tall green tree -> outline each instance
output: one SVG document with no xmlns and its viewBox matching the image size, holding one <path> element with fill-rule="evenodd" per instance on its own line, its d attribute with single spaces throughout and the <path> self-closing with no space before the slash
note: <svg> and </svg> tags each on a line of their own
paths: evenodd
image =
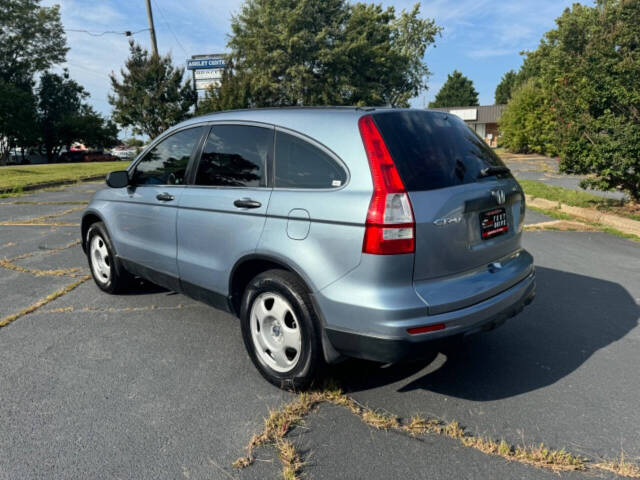
<svg viewBox="0 0 640 480">
<path fill-rule="evenodd" d="M 46 155 L 49 162 L 54 162 L 63 146 L 69 149 L 72 143 L 79 141 L 93 147 L 103 148 L 112 146 L 117 143 L 117 127 L 113 122 L 106 120 L 83 101 L 89 96 L 84 88 L 69 77 L 66 71 L 62 75 L 46 72 L 41 76 L 38 90 L 37 107 L 37 116 L 40 151 Z"/>
<path fill-rule="evenodd" d="M 590 175 L 581 185 L 602 189 L 621 188 L 635 199 L 640 201 L 640 81 L 640 3 L 636 0 L 598 0 L 594 7 L 575 4 L 556 20 L 556 28 L 545 34 L 537 50 L 528 53 L 519 76 L 534 78 L 544 99 L 537 109 L 516 113 L 532 117 L 552 112 L 554 124 L 552 141 L 560 156 L 560 167 L 564 172 Z M 509 104 L 506 114 L 519 106 Z M 510 135 L 508 128 L 502 135 Z"/>
<path fill-rule="evenodd" d="M 0 4 L 0 77 L 7 81 L 16 80 L 22 81 L 26 78 L 30 78 L 34 73 L 48 69 L 52 65 L 63 62 L 68 49 L 63 27 L 60 20 L 59 6 L 42 7 L 39 0 L 3 0 Z"/>
<path fill-rule="evenodd" d="M 249 106 L 249 102 L 248 83 L 244 75 L 240 72 L 235 71 L 232 62 L 228 62 L 222 75 L 221 84 L 219 88 L 209 88 L 206 93 L 204 100 L 199 101 L 197 111 L 200 114 L 218 111 L 245 108 Z"/>
<path fill-rule="evenodd" d="M 502 113 L 499 122 L 501 133 L 501 145 L 512 151 L 527 153 L 536 152 L 552 156 L 558 154 L 555 138 L 557 127 L 554 114 L 548 96 L 538 83 L 535 78 L 531 78 L 522 85 L 514 90 L 508 104 L 508 108 Z"/>
<path fill-rule="evenodd" d="M 473 85 L 473 82 L 456 69 L 450 74 L 449 74 L 446 81 L 437 94 L 433 102 L 428 103 L 430 108 L 465 106 L 478 106 L 478 94 Z"/>
<path fill-rule="evenodd" d="M 393 8 L 384 9 L 380 6 L 358 3 L 352 4 L 342 0 L 247 0 L 232 21 L 232 33 L 229 40 L 230 58 L 234 66 L 230 76 L 236 80 L 232 87 L 212 94 L 211 107 L 234 106 L 347 105 L 407 105 L 410 98 L 426 88 L 429 71 L 424 61 L 424 54 L 440 31 L 433 20 L 420 18 L 418 4 L 409 12 L 403 11 L 397 16 Z"/>
<path fill-rule="evenodd" d="M 30 80 L 23 82 L 9 82 L 0 78 L 0 164 L 5 163 L 11 150 L 18 147 L 29 147 L 35 145 L 37 136 L 36 129 L 36 100 Z"/>
<path fill-rule="evenodd" d="M 109 101 L 114 108 L 113 119 L 123 127 L 131 126 L 134 133 L 145 134 L 152 138 L 157 136 L 171 126 L 189 117 L 191 108 L 196 101 L 196 94 L 188 80 L 183 81 L 184 69 L 173 67 L 171 56 L 152 55 L 146 50 L 132 41 L 130 45 L 130 55 L 120 73 L 121 81 L 113 72 L 110 76 L 113 94 L 109 96 Z"/>
<path fill-rule="evenodd" d="M 514 70 L 510 70 L 503 75 L 502 78 L 495 91 L 495 104 L 501 105 L 502 104 L 506 104 L 510 99 L 515 86 L 517 82 L 517 74 Z"/>
<path fill-rule="evenodd" d="M 0 5 L 0 162 L 5 161 L 11 149 L 18 146 L 27 146 L 35 141 L 36 101 L 33 90 L 35 74 L 64 61 L 67 48 L 58 6 L 42 7 L 39 0 L 1 0 Z"/>
</svg>

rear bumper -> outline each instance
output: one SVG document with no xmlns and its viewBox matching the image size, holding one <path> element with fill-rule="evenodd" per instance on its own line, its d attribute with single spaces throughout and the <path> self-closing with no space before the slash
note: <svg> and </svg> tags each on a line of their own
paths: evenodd
<svg viewBox="0 0 640 480">
<path fill-rule="evenodd" d="M 454 337 L 471 334 L 495 328 L 522 311 L 525 306 L 531 303 L 535 296 L 535 273 L 533 269 L 528 276 L 508 289 L 494 296 L 476 304 L 456 310 L 436 315 L 421 315 L 411 318 L 396 319 L 389 322 L 390 335 L 354 330 L 325 324 L 326 337 L 336 351 L 344 355 L 388 363 L 392 363 L 411 358 L 420 358 Z M 414 335 L 408 333 L 407 328 L 437 324 L 445 324 L 445 329 Z"/>
</svg>

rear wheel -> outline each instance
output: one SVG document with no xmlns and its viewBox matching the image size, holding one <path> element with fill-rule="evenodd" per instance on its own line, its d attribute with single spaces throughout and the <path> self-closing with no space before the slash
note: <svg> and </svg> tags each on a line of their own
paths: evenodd
<svg viewBox="0 0 640 480">
<path fill-rule="evenodd" d="M 242 300 L 240 313 L 244 343 L 253 362 L 265 379 L 277 386 L 286 389 L 301 389 L 310 385 L 324 365 L 322 354 L 319 323 L 306 288 L 294 273 L 281 270 L 270 270 L 255 277 L 246 288 Z"/>
<path fill-rule="evenodd" d="M 93 278 L 97 286 L 102 290 L 108 293 L 118 293 L 127 290 L 131 284 L 132 276 L 119 263 L 114 253 L 114 250 L 103 222 L 96 222 L 90 226 L 87 232 L 87 255 L 89 264 Z"/>
</svg>

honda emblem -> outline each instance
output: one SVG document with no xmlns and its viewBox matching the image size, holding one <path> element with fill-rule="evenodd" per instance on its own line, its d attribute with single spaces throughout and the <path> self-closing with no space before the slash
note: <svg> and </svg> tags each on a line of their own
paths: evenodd
<svg viewBox="0 0 640 480">
<path fill-rule="evenodd" d="M 495 190 L 491 192 L 492 196 L 496 199 L 497 204 L 500 205 L 504 204 L 506 200 L 506 196 L 504 191 L 500 189 L 499 190 Z"/>
</svg>

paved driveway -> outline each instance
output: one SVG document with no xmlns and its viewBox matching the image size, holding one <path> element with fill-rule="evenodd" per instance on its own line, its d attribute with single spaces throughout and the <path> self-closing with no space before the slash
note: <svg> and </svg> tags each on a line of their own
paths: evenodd
<svg viewBox="0 0 640 480">
<path fill-rule="evenodd" d="M 129 479 L 192 478 L 278 478 L 281 468 L 274 448 L 260 448 L 257 463 L 241 471 L 230 467 L 270 410 L 294 398 L 264 382 L 245 355 L 237 320 L 183 296 L 144 283 L 130 295 L 108 296 L 87 280 L 86 261 L 78 244 L 79 209 L 100 185 L 84 184 L 0 201 L 0 258 L 9 259 L 0 265 L 0 320 L 17 313 L 19 318 L 0 330 L 0 479 L 125 478 Z M 431 362 L 387 367 L 352 360 L 334 367 L 330 373 L 357 402 L 406 417 L 416 414 L 461 422 L 468 431 L 517 444 L 542 443 L 596 459 L 614 457 L 624 451 L 628 459 L 640 458 L 640 244 L 596 232 L 526 232 L 524 245 L 535 255 L 538 274 L 538 297 L 530 307 L 497 331 L 476 336 L 454 350 L 439 353 Z M 304 471 L 310 478 L 558 478 L 557 474 L 484 454 L 445 437 L 432 435 L 416 438 L 372 429 L 344 409 L 323 404 L 289 435 L 306 460 Z M 584 473 L 569 473 L 560 478 L 586 478 Z M 543 222 L 546 217 L 532 214 L 528 221 Z M 53 293 L 56 299 L 40 302 Z"/>
</svg>

